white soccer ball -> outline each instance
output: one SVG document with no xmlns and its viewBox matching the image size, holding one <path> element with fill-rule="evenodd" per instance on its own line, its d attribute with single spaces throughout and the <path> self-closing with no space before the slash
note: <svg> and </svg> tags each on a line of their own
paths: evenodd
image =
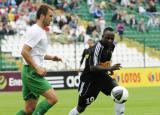
<svg viewBox="0 0 160 115">
<path fill-rule="evenodd" d="M 129 94 L 128 95 L 128 91 L 125 87 L 121 86 L 117 86 L 113 88 L 111 92 L 111 96 L 112 98 L 115 102 L 120 104 L 126 102 L 128 98 Z"/>
</svg>

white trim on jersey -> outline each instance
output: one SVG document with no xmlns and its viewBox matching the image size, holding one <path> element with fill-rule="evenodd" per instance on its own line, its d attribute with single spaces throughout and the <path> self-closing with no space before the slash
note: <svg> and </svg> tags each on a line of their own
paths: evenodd
<svg viewBox="0 0 160 115">
<path fill-rule="evenodd" d="M 92 65 L 97 65 L 99 62 L 98 63 L 99 59 L 98 61 L 98 56 L 100 52 L 100 49 L 104 47 L 98 42 L 95 49 L 94 53 L 93 62 L 94 64 Z"/>
<path fill-rule="evenodd" d="M 81 96 L 85 95 L 87 93 L 89 86 L 90 88 L 91 83 L 89 83 L 87 87 L 84 88 L 84 85 L 87 83 L 83 82 L 82 82 L 80 87 L 79 94 Z M 86 89 L 84 93 L 83 92 L 84 89 Z"/>
<path fill-rule="evenodd" d="M 84 83 L 83 81 L 80 87 L 79 94 L 81 96 L 83 90 L 84 84 Z"/>
</svg>

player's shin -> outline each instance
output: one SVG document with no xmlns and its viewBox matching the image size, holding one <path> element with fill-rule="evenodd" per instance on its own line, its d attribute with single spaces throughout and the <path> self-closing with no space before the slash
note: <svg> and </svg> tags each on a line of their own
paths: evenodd
<svg viewBox="0 0 160 115">
<path fill-rule="evenodd" d="M 32 115 L 44 115 L 44 113 L 46 113 L 53 105 L 48 103 L 48 101 L 47 100 L 43 100 L 43 101 L 39 103 Z"/>
<path fill-rule="evenodd" d="M 115 115 L 124 115 L 125 107 L 125 103 L 120 104 L 116 103 L 115 104 Z"/>
<path fill-rule="evenodd" d="M 21 110 L 17 112 L 16 115 L 28 115 L 23 111 L 25 110 Z"/>
<path fill-rule="evenodd" d="M 80 114 L 77 109 L 77 107 L 74 108 L 70 111 L 68 115 L 79 115 Z"/>
</svg>

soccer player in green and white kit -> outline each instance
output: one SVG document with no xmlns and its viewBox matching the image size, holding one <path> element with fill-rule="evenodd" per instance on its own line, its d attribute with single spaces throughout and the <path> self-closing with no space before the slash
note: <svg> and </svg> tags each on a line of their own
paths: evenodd
<svg viewBox="0 0 160 115">
<path fill-rule="evenodd" d="M 54 90 L 48 82 L 48 81 L 44 79 L 44 75 L 45 76 L 47 72 L 45 68 L 43 66 L 43 61 L 46 60 L 58 61 L 62 61 L 60 57 L 47 55 L 45 54 L 48 44 L 47 36 L 44 29 L 43 28 L 49 25 L 52 20 L 53 14 L 53 8 L 49 6 L 44 4 L 39 7 L 39 8 L 36 15 L 36 20 L 37 18 L 36 24 L 35 24 L 27 31 L 26 36 L 26 41 L 24 45 L 21 53 L 25 61 L 25 64 L 23 68 L 21 77 L 22 77 L 23 88 L 22 89 L 23 94 L 23 98 L 25 101 L 24 109 L 23 109 L 16 113 L 16 115 L 42 115 L 48 111 L 57 101 L 57 97 L 55 92 Z M 44 96 L 46 100 L 44 100 L 37 105 L 38 99 L 40 95 Z"/>
</svg>

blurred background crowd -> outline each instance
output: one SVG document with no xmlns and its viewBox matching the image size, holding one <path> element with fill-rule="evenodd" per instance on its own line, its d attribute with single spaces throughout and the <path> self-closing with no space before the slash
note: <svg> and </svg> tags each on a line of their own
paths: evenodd
<svg viewBox="0 0 160 115">
<path fill-rule="evenodd" d="M 0 0 L 0 41 L 1 60 L 0 69 L 3 70 L 18 70 L 22 65 L 20 51 L 22 45 L 25 38 L 25 34 L 26 30 L 30 28 L 30 26 L 34 24 L 36 20 L 35 20 L 37 8 L 40 3 L 46 3 L 52 5 L 55 9 L 55 13 L 51 25 L 45 29 L 50 37 L 51 45 L 48 51 L 51 53 L 57 53 L 66 59 L 65 60 L 64 63 L 57 66 L 57 64 L 50 64 L 46 62 L 47 67 L 52 70 L 61 70 L 65 68 L 72 69 L 77 69 L 79 66 L 79 62 L 84 48 L 87 47 L 87 41 L 91 39 L 96 42 L 101 39 L 102 32 L 106 26 L 111 26 L 115 29 L 116 35 L 116 39 L 117 47 L 119 47 L 115 52 L 113 59 L 113 63 L 116 62 L 120 62 L 124 63 L 124 67 L 138 67 L 159 66 L 159 53 L 156 53 L 159 51 L 160 47 L 158 43 L 160 40 L 160 0 Z M 133 46 L 131 48 L 128 46 Z"/>
</svg>

